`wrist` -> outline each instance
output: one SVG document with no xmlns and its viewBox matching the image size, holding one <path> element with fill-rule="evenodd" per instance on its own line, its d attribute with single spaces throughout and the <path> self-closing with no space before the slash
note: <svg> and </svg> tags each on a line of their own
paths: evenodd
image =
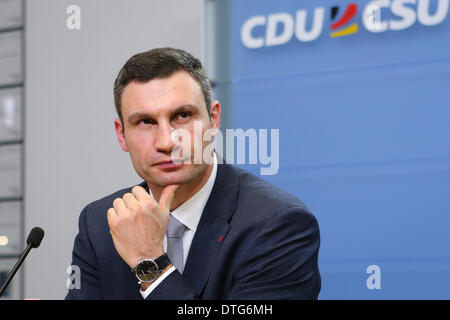
<svg viewBox="0 0 450 320">
<path fill-rule="evenodd" d="M 131 259 L 129 259 L 127 263 L 132 269 L 136 267 L 140 262 L 141 261 L 145 259 L 150 259 L 150 257 L 154 259 L 163 255 L 165 251 L 161 250 L 157 250 L 159 251 L 148 252 L 139 254 L 140 255 L 135 256 Z"/>
</svg>

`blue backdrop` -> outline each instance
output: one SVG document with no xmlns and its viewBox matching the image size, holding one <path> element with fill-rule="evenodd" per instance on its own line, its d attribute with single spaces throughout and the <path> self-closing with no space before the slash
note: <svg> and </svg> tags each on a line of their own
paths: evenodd
<svg viewBox="0 0 450 320">
<path fill-rule="evenodd" d="M 215 3 L 216 47 L 216 96 L 222 103 L 226 119 L 225 128 L 278 128 L 280 138 L 280 168 L 276 175 L 262 177 L 301 198 L 318 219 L 321 230 L 321 247 L 319 263 L 323 284 L 319 299 L 450 299 L 450 152 L 449 148 L 450 90 L 450 18 L 448 12 L 448 0 L 385 0 L 381 1 L 269 0 L 222 0 Z M 302 9 L 306 14 L 306 30 L 312 30 L 314 11 L 323 11 L 321 32 L 311 41 L 297 40 L 295 28 L 302 26 Z M 369 289 L 366 282 L 371 275 L 365 271 L 369 265 L 380 266 L 380 289 Z M 253 17 L 257 23 L 243 36 L 241 28 Z M 253 39 L 257 46 L 249 49 L 243 37 Z M 243 165 L 259 175 L 259 166 Z M 381 4 L 378 11 L 366 5 Z M 339 31 L 347 35 L 337 36 Z"/>
</svg>

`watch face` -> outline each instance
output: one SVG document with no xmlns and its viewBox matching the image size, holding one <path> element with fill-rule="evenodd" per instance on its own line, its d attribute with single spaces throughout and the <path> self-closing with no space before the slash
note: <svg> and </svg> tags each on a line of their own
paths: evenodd
<svg viewBox="0 0 450 320">
<path fill-rule="evenodd" d="M 135 272 L 137 278 L 141 281 L 146 282 L 150 282 L 154 280 L 158 275 L 159 271 L 159 269 L 157 265 L 154 261 L 149 260 L 145 260 L 141 262 L 140 262 Z"/>
</svg>

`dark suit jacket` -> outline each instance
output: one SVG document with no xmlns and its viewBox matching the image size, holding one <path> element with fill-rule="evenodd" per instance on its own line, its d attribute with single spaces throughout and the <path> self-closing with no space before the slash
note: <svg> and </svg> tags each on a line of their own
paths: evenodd
<svg viewBox="0 0 450 320">
<path fill-rule="evenodd" d="M 317 299 L 321 286 L 321 281 L 317 261 L 320 241 L 318 223 L 302 202 L 293 196 L 269 184 L 263 180 L 239 168 L 226 164 L 219 164 L 215 183 L 197 228 L 185 266 L 183 276 L 176 270 L 162 281 L 147 299 Z M 109 231 L 106 214 L 114 199 L 122 196 L 132 188 L 128 188 L 117 192 L 86 206 L 81 213 L 79 220 L 79 231 L 74 244 L 72 265 L 77 265 L 81 271 L 81 289 L 70 289 L 65 299 L 142 299 L 136 277 L 115 250 Z M 145 182 L 140 185 L 148 188 Z"/>
</svg>

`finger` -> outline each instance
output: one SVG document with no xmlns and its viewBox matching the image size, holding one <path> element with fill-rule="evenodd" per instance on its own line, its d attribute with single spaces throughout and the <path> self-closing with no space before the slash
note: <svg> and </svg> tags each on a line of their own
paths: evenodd
<svg viewBox="0 0 450 320">
<path fill-rule="evenodd" d="M 115 210 L 116 215 L 118 216 L 122 213 L 126 212 L 127 211 L 127 207 L 126 206 L 123 199 L 121 198 L 116 198 L 113 202 L 113 207 Z"/>
<path fill-rule="evenodd" d="M 114 208 L 109 208 L 107 211 L 107 217 L 109 217 L 113 218 L 117 216 L 117 214 Z"/>
<path fill-rule="evenodd" d="M 152 197 L 143 187 L 139 186 L 135 186 L 132 190 L 132 193 L 139 202 L 149 202 L 154 203 L 154 201 Z"/>
<path fill-rule="evenodd" d="M 125 193 L 122 198 L 124 203 L 126 207 L 126 208 L 130 209 L 138 205 L 137 200 L 134 195 L 130 193 Z"/>
<path fill-rule="evenodd" d="M 109 208 L 107 211 L 107 216 L 108 224 L 110 227 L 111 229 L 111 226 L 114 222 L 117 217 L 117 214 L 114 208 Z"/>
<path fill-rule="evenodd" d="M 176 191 L 179 186 L 180 185 L 170 185 L 165 187 L 161 195 L 159 203 L 159 207 L 163 210 L 168 212 L 169 210 L 170 212 L 171 205 Z"/>
</svg>

